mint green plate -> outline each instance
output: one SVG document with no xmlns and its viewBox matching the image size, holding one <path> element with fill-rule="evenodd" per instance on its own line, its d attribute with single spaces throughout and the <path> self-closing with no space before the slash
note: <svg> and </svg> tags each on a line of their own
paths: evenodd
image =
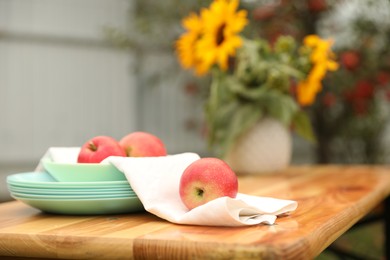
<svg viewBox="0 0 390 260">
<path fill-rule="evenodd" d="M 25 173 L 20 173 L 7 176 L 7 183 L 14 186 L 23 187 L 39 188 L 54 189 L 60 188 L 65 189 L 93 189 L 104 188 L 108 189 L 123 188 L 131 188 L 127 180 L 117 181 L 107 181 L 85 182 L 59 182 L 54 179 L 49 173 L 45 172 L 27 172 Z"/>
<path fill-rule="evenodd" d="M 127 195 L 132 196 L 130 195 L 135 195 L 135 192 L 131 189 L 102 189 L 104 188 L 98 189 L 44 189 L 24 187 L 15 186 L 8 184 L 8 190 L 11 192 L 18 192 L 31 194 L 42 195 L 76 195 L 74 194 L 81 195 Z"/>
<path fill-rule="evenodd" d="M 60 182 L 89 182 L 112 181 L 119 181 L 126 180 L 125 175 L 115 167 L 109 163 L 105 164 L 101 163 L 57 163 L 47 158 L 42 160 L 42 163 L 46 171 L 56 180 Z"/>
<path fill-rule="evenodd" d="M 57 214 L 74 215 L 92 215 L 115 214 L 139 212 L 144 210 L 143 206 L 141 202 L 138 198 L 119 198 L 97 199 L 72 200 L 70 199 L 41 199 L 23 198 L 14 196 L 14 198 L 30 206 L 38 209 L 44 212 Z"/>
<path fill-rule="evenodd" d="M 127 198 L 138 197 L 134 194 L 130 195 L 126 194 L 97 194 L 89 195 L 91 194 L 85 195 L 77 194 L 71 195 L 67 195 L 45 194 L 34 194 L 22 192 L 18 192 L 10 191 L 11 195 L 20 198 L 41 199 L 51 199 L 49 200 L 56 199 L 69 199 L 73 200 L 96 199 L 100 199 L 121 198 Z"/>
</svg>

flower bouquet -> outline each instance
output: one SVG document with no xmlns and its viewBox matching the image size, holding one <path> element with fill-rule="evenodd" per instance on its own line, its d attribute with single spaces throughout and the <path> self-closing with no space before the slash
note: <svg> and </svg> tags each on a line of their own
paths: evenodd
<svg viewBox="0 0 390 260">
<path fill-rule="evenodd" d="M 218 155 L 223 157 L 227 155 L 237 140 L 263 118 L 272 118 L 277 120 L 288 129 L 292 129 L 302 136 L 311 141 L 315 140 L 312 130 L 310 121 L 304 110 L 305 106 L 311 105 L 322 88 L 321 83 L 327 72 L 336 70 L 338 65 L 334 60 L 334 55 L 331 50 L 332 41 L 322 39 L 316 35 L 309 35 L 304 39 L 303 43 L 299 43 L 290 36 L 281 36 L 273 43 L 257 37 L 252 39 L 243 37 L 244 29 L 249 23 L 246 10 L 239 10 L 239 0 L 214 0 L 209 7 L 201 9 L 199 13 L 192 13 L 184 19 L 182 24 L 186 31 L 180 36 L 175 45 L 179 61 L 183 68 L 193 70 L 197 76 L 211 75 L 211 82 L 205 111 L 208 129 L 208 139 L 210 147 L 215 148 Z"/>
</svg>

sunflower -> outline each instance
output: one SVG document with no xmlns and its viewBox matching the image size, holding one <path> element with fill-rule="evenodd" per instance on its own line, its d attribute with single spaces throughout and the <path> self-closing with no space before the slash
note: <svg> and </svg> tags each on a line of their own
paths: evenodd
<svg viewBox="0 0 390 260">
<path fill-rule="evenodd" d="M 211 66 L 217 63 L 222 70 L 226 70 L 228 66 L 228 58 L 235 55 L 236 49 L 242 46 L 242 40 L 238 35 L 248 22 L 246 18 L 247 14 L 246 10 L 237 11 L 239 0 L 214 0 L 210 7 L 202 9 L 200 15 L 192 13 L 186 18 L 182 22 L 183 27 L 187 30 L 176 42 L 176 51 L 180 62 L 183 67 L 187 69 L 194 68 L 197 75 L 202 75 L 208 72 Z"/>
<path fill-rule="evenodd" d="M 228 58 L 235 55 L 236 49 L 242 46 L 242 38 L 237 34 L 241 32 L 248 22 L 246 17 L 248 13 L 244 10 L 237 11 L 239 0 L 216 0 L 210 5 L 209 9 L 203 9 L 201 12 L 201 16 L 204 26 L 204 30 L 203 35 L 197 44 L 195 52 L 201 56 L 200 65 L 203 71 L 208 71 L 212 65 L 217 64 L 222 70 L 226 70 L 228 66 Z"/>
<path fill-rule="evenodd" d="M 299 103 L 303 106 L 309 105 L 313 103 L 317 94 L 322 88 L 321 81 L 325 76 L 327 71 L 333 71 L 338 68 L 338 64 L 333 60 L 335 56 L 333 52 L 331 51 L 332 41 L 328 40 L 324 40 L 316 35 L 310 35 L 304 38 L 304 45 L 312 49 L 310 56 L 312 67 L 306 79 L 300 82 L 297 87 L 297 98 Z"/>
<path fill-rule="evenodd" d="M 239 0 L 216 0 L 211 4 L 209 9 L 202 9 L 201 16 L 205 25 L 203 37 L 198 41 L 196 52 L 202 55 L 201 66 L 204 71 L 208 71 L 212 65 L 217 64 L 222 70 L 226 70 L 228 66 L 228 60 L 229 56 L 234 56 L 236 52 L 236 49 L 242 46 L 242 39 L 238 35 L 249 21 L 246 19 L 247 13 L 245 10 L 237 11 Z"/>
<path fill-rule="evenodd" d="M 203 29 L 203 25 L 202 21 L 198 15 L 194 13 L 192 13 L 182 21 L 182 25 L 187 31 L 176 41 L 175 45 L 177 54 L 180 62 L 183 68 L 187 69 L 194 68 L 197 74 L 201 75 L 205 73 L 199 66 L 199 58 L 195 52 L 195 47 L 198 41 L 202 36 Z"/>
</svg>

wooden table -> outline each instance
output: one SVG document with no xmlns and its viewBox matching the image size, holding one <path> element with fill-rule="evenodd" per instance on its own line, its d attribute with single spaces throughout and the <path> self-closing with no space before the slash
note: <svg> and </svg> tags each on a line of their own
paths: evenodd
<svg viewBox="0 0 390 260">
<path fill-rule="evenodd" d="M 16 201 L 0 204 L 0 256 L 32 257 L 39 258 L 97 259 L 234 259 L 312 259 L 318 255 L 337 238 L 380 203 L 385 200 L 390 193 L 390 168 L 361 166 L 302 166 L 288 168 L 276 174 L 259 176 L 241 176 L 239 180 L 239 191 L 249 194 L 297 200 L 299 204 L 298 209 L 290 215 L 278 218 L 275 225 L 261 225 L 233 228 L 175 225 L 148 213 L 96 216 L 69 216 L 45 214 L 35 209 Z"/>
</svg>

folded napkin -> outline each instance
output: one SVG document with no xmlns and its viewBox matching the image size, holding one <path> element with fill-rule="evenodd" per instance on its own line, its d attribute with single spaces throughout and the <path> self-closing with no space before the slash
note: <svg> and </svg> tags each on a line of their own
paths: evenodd
<svg viewBox="0 0 390 260">
<path fill-rule="evenodd" d="M 36 168 L 35 171 L 43 171 L 44 169 L 43 165 L 42 160 L 46 159 L 50 159 L 54 162 L 61 163 L 77 163 L 77 158 L 81 148 L 79 147 L 50 147 L 43 156 L 39 162 L 39 163 Z"/>
<path fill-rule="evenodd" d="M 274 198 L 253 196 L 239 193 L 236 198 L 222 197 L 214 200 L 190 210 L 182 203 L 179 193 L 179 186 L 181 175 L 187 166 L 201 157 L 194 153 L 182 153 L 184 154 L 171 155 L 163 157 L 145 157 L 141 158 L 123 157 L 109 157 L 105 160 L 111 163 L 125 174 L 133 190 L 134 190 L 144 206 L 145 210 L 159 217 L 178 224 L 220 226 L 236 226 L 253 225 L 261 223 L 270 224 L 274 223 L 278 215 L 294 211 L 297 207 L 297 202 L 289 200 L 283 200 Z"/>
<path fill-rule="evenodd" d="M 78 155 L 81 149 L 80 147 L 50 147 L 45 153 L 41 159 L 35 170 L 36 171 L 43 171 L 44 169 L 43 165 L 42 160 L 47 159 L 49 159 L 57 163 L 77 163 L 77 161 Z M 106 164 L 109 162 L 101 162 Z"/>
<path fill-rule="evenodd" d="M 49 158 L 58 163 L 77 163 L 77 158 L 81 148 L 79 147 L 50 147 L 46 152 L 42 158 L 42 159 L 47 158 Z"/>
</svg>

